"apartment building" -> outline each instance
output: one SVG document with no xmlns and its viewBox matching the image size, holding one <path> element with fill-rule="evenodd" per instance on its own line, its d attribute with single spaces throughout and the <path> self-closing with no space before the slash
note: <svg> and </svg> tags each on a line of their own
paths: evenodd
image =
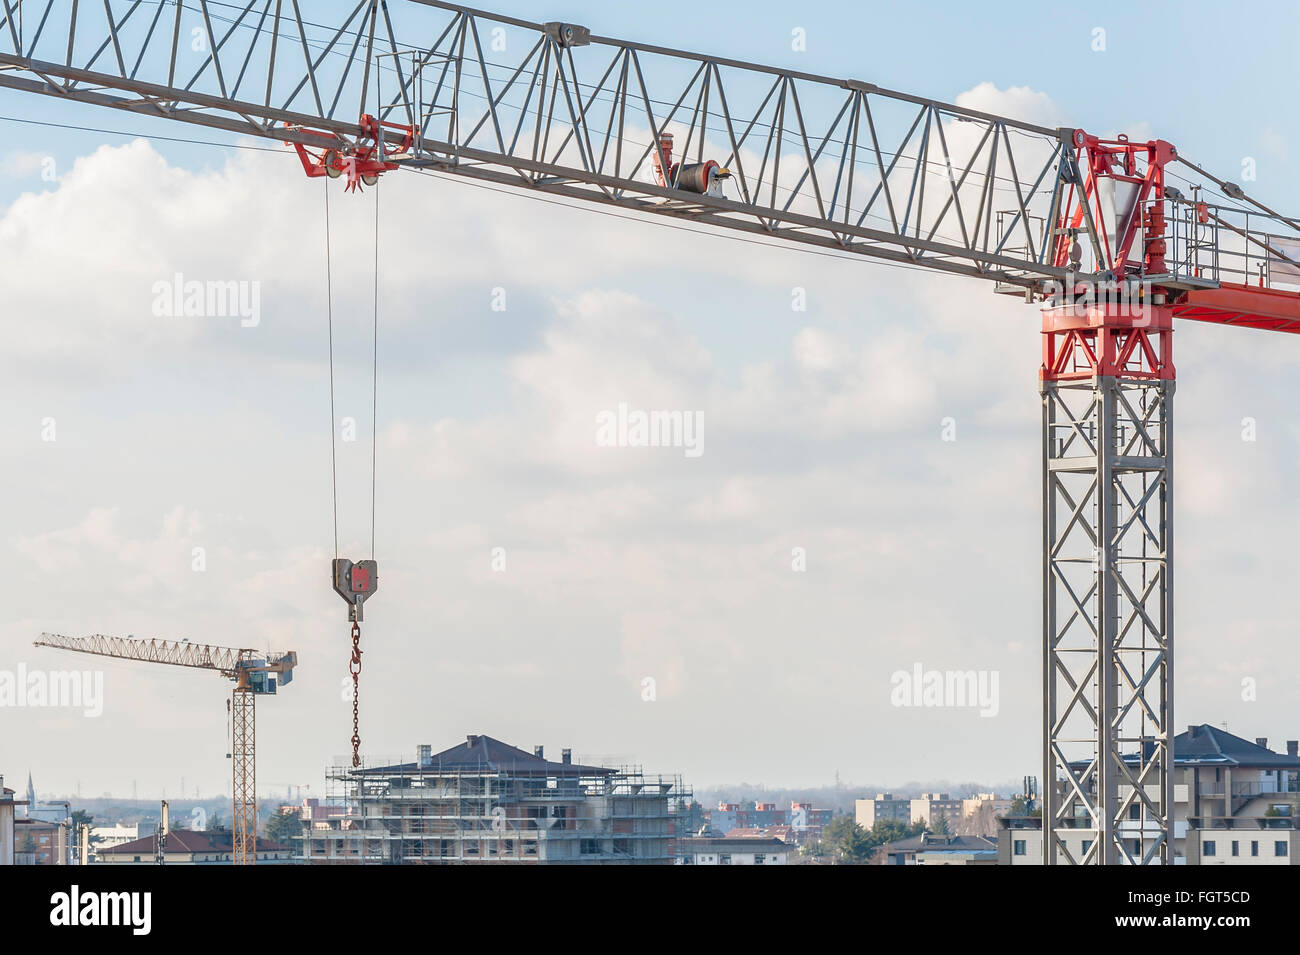
<svg viewBox="0 0 1300 955">
<path fill-rule="evenodd" d="M 1199 724 L 1174 738 L 1174 804 L 1171 819 L 1174 864 L 1294 864 L 1300 845 L 1295 838 L 1300 829 L 1300 742 L 1287 741 L 1285 754 L 1272 751 L 1265 737 L 1252 742 L 1209 724 Z M 1041 819 L 1026 817 L 1003 817 L 999 834 L 999 863 L 1004 864 L 1042 864 Z M 1143 856 L 1153 843 L 1155 827 L 1143 820 L 1137 804 L 1120 828 L 1130 854 Z M 1066 848 L 1077 859 L 1089 846 L 1089 834 L 1081 831 L 1077 837 L 1066 832 Z M 1123 786 L 1119 796 L 1124 799 L 1130 791 Z"/>
<path fill-rule="evenodd" d="M 891 793 L 876 793 L 872 798 L 855 799 L 855 822 L 866 829 L 870 829 L 879 821 L 893 821 L 906 825 L 912 822 L 911 810 L 912 800 L 908 797 L 898 797 Z"/>
<path fill-rule="evenodd" d="M 923 833 L 918 836 L 885 844 L 879 850 L 886 865 L 991 865 L 997 863 L 997 843 L 992 839 L 981 836 L 937 835 L 930 833 Z"/>
<path fill-rule="evenodd" d="M 798 851 L 795 846 L 776 838 L 735 838 L 731 837 L 709 838 L 690 837 L 682 840 L 677 865 L 787 865 L 791 854 Z"/>
<path fill-rule="evenodd" d="M 231 830 L 217 830 L 203 831 L 184 829 L 171 829 L 163 848 L 163 863 L 167 865 L 232 865 L 233 837 Z M 116 865 L 131 864 L 156 864 L 158 853 L 157 835 L 153 834 L 109 847 L 102 847 L 97 850 L 95 863 Z M 259 837 L 256 846 L 256 865 L 295 862 L 292 847 Z"/>
<path fill-rule="evenodd" d="M 713 831 L 724 834 L 739 829 L 748 830 L 778 827 L 788 827 L 792 835 L 791 841 L 799 844 L 820 839 L 823 827 L 830 822 L 834 815 L 834 809 L 817 809 L 809 802 L 796 801 L 791 802 L 788 808 L 769 802 L 755 802 L 752 808 L 746 808 L 738 803 L 720 801 L 715 809 L 706 812 L 708 827 Z"/>
<path fill-rule="evenodd" d="M 18 804 L 14 799 L 15 791 L 4 786 L 4 777 L 0 775 L 0 865 L 15 865 L 15 811 Z"/>
<path fill-rule="evenodd" d="M 314 820 L 304 829 L 303 859 L 318 864 L 672 864 L 677 854 L 677 814 L 691 796 L 678 777 L 648 776 L 638 768 L 619 769 L 575 763 L 566 748 L 558 761 L 547 760 L 540 745 L 532 754 L 485 735 L 471 735 L 463 743 L 434 754 L 430 745 L 419 745 L 414 761 L 380 761 L 359 767 L 336 767 L 328 773 L 329 786 L 342 789 L 337 800 L 347 805 L 344 815 Z"/>
<path fill-rule="evenodd" d="M 963 814 L 963 799 L 955 798 L 946 793 L 924 793 L 919 797 L 910 800 L 910 810 L 911 821 L 923 821 L 929 829 L 941 828 L 940 818 L 944 819 L 949 829 L 953 830 Z"/>
</svg>

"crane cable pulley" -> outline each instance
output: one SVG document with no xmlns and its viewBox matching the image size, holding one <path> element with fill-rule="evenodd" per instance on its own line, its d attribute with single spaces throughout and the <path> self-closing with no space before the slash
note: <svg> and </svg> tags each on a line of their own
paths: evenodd
<svg viewBox="0 0 1300 955">
<path fill-rule="evenodd" d="M 352 766 L 360 766 L 359 701 L 359 678 L 361 670 L 360 627 L 365 599 L 374 594 L 378 586 L 377 563 L 374 558 L 375 536 L 375 501 L 377 446 L 377 379 L 379 192 L 375 188 L 374 269 L 372 388 L 372 439 L 370 520 L 371 524 L 371 558 L 355 562 L 339 556 L 336 432 L 332 303 L 332 253 L 330 241 L 329 180 L 325 178 L 325 223 L 327 318 L 329 337 L 329 367 L 331 438 L 331 463 L 334 545 L 334 558 L 332 562 L 332 578 L 334 590 L 348 603 L 352 647 L 348 667 L 353 686 L 352 701 L 353 716 L 352 749 Z"/>
</svg>

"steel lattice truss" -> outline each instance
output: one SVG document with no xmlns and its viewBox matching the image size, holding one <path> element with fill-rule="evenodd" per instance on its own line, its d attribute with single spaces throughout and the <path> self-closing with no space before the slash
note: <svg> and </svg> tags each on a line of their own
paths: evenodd
<svg viewBox="0 0 1300 955">
<path fill-rule="evenodd" d="M 1067 276 L 1052 263 L 1049 220 L 1074 165 L 1062 131 L 844 80 L 602 38 L 562 24 L 535 24 L 425 0 L 360 0 L 339 23 L 318 24 L 305 17 L 299 0 L 86 0 L 0 0 L 0 86 L 316 147 L 324 131 L 343 149 L 358 144 L 361 114 L 416 128 L 415 145 L 400 162 L 764 235 L 1020 285 Z M 718 161 L 733 173 L 723 198 L 662 187 L 651 174 L 651 149 L 662 131 L 674 132 L 686 158 Z M 388 127 L 390 145 L 402 137 Z"/>
<path fill-rule="evenodd" d="M 1063 787 L 1044 787 L 1045 862 L 1142 864 L 1171 861 L 1172 757 L 1171 576 L 1171 429 L 1174 381 L 1100 376 L 1091 380 L 1043 382 L 1045 598 L 1044 762 Z"/>
<path fill-rule="evenodd" d="M 86 637 L 74 637 L 44 632 L 35 644 L 103 656 L 220 671 L 225 677 L 236 678 L 240 666 L 249 664 L 260 655 L 252 649 L 238 649 L 179 641 L 111 637 L 98 634 Z"/>
<path fill-rule="evenodd" d="M 235 865 L 256 864 L 257 814 L 255 744 L 256 712 L 256 694 L 246 686 L 236 686 L 231 697 L 233 823 L 233 861 Z"/>
</svg>

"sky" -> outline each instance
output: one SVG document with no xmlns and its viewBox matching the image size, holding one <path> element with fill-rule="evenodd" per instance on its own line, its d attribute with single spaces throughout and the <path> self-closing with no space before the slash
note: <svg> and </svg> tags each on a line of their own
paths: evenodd
<svg viewBox="0 0 1300 955">
<path fill-rule="evenodd" d="M 209 673 L 73 656 L 30 646 L 41 631 L 145 636 L 299 652 L 295 682 L 259 704 L 259 789 L 322 783 L 351 737 L 346 606 L 332 591 L 331 424 L 337 431 L 339 550 L 370 557 L 371 378 L 376 193 L 380 213 L 378 427 L 374 540 L 381 582 L 362 623 L 361 735 L 370 758 L 449 747 L 470 733 L 640 765 L 702 786 L 728 783 L 896 785 L 914 779 L 1006 780 L 1040 772 L 1040 507 L 1037 313 L 975 281 L 744 244 L 399 171 L 362 196 L 330 193 L 336 413 L 331 422 L 322 183 L 305 179 L 293 153 L 215 133 L 3 90 L 0 99 L 0 262 L 9 331 L 0 354 L 0 465 L 6 474 L 0 564 L 9 601 L 0 619 L 0 671 L 90 668 L 104 673 L 103 711 L 0 706 L 0 772 L 10 786 L 31 771 L 43 793 L 229 792 L 225 682 Z M 1283 114 L 1300 14 L 1286 4 L 1242 4 L 1230 21 L 1206 3 L 1135 15 L 1129 5 L 888 5 L 723 3 L 701 18 L 698 5 L 562 3 L 553 8 L 502 1 L 499 13 L 584 23 L 597 33 L 867 81 L 1041 123 L 1164 138 L 1225 179 L 1255 167 L 1249 192 L 1278 209 L 1300 210 L 1300 135 Z M 1290 560 L 1298 519 L 1288 495 L 1299 456 L 1300 340 L 1189 323 L 1176 334 L 1176 725 L 1211 722 L 1276 746 L 1300 735 L 1290 676 L 1296 669 Z M 998 712 L 893 706 L 890 675 L 917 666 L 998 674 Z M 620 405 L 699 412 L 700 449 L 600 447 L 597 419 Z M 175 278 L 257 283 L 259 320 L 158 315 L 156 284 Z M 1249 46 L 1250 60 L 1203 81 L 1195 67 Z"/>
</svg>

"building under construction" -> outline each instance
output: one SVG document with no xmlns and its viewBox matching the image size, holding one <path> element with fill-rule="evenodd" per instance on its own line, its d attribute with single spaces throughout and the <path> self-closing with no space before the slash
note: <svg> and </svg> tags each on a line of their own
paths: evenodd
<svg viewBox="0 0 1300 955">
<path fill-rule="evenodd" d="M 418 746 L 416 760 L 331 768 L 327 778 L 332 797 L 346 803 L 345 815 L 312 823 L 304 832 L 303 857 L 308 863 L 395 864 L 673 864 L 677 853 L 679 810 L 691 799 L 678 776 L 647 776 L 638 768 L 614 768 L 574 763 L 567 748 L 558 762 L 546 759 L 540 745 L 531 754 L 490 737 L 471 735 L 461 744 L 435 754 L 429 745 Z"/>
</svg>

